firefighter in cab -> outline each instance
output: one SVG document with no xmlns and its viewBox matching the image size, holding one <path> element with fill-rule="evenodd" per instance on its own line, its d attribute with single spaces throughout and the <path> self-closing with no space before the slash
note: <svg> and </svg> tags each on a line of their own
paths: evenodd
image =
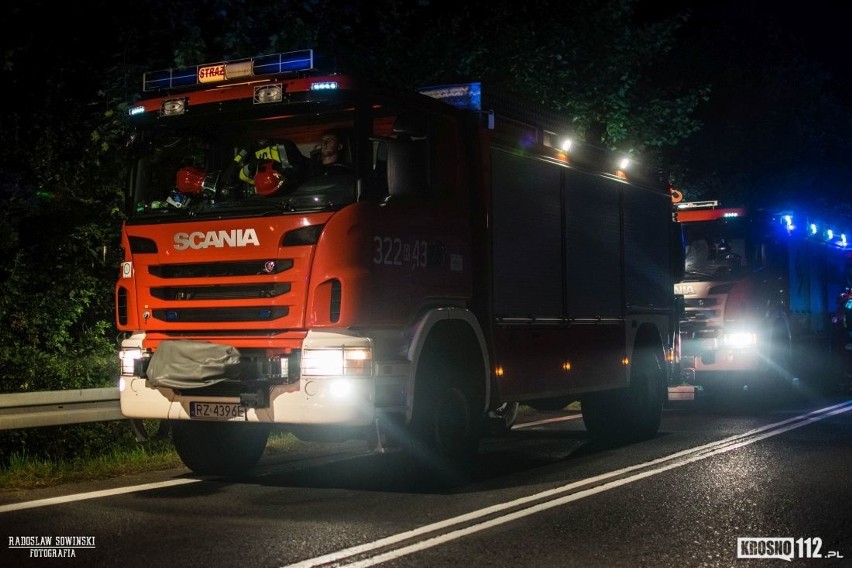
<svg viewBox="0 0 852 568">
<path fill-rule="evenodd" d="M 308 159 L 301 153 L 295 143 L 289 140 L 273 141 L 263 139 L 258 141 L 258 149 L 253 153 L 243 149 L 235 156 L 234 161 L 239 169 L 239 179 L 244 182 L 254 187 L 255 193 L 262 196 L 267 196 L 281 193 L 294 186 L 300 179 Z"/>
</svg>

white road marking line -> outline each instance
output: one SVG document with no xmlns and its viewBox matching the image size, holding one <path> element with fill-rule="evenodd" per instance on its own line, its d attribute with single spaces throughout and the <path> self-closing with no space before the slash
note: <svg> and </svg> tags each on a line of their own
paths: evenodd
<svg viewBox="0 0 852 568">
<path fill-rule="evenodd" d="M 579 414 L 575 414 L 573 415 L 563 416 L 549 419 L 530 422 L 515 424 L 512 429 L 519 429 L 542 425 L 547 424 L 564 421 L 581 419 L 583 415 Z"/>
<path fill-rule="evenodd" d="M 718 441 L 650 461 L 575 482 L 550 490 L 462 515 L 378 540 L 288 565 L 285 568 L 307 568 L 331 564 L 361 567 L 372 566 L 447 542 L 584 498 L 735 449 L 751 444 L 838 414 L 852 410 L 852 402 L 845 402 L 762 427 Z M 349 559 L 375 551 L 389 546 L 531 503 L 536 501 L 545 501 L 483 522 L 458 529 L 368 558 L 345 562 Z M 640 469 L 646 470 L 596 486 L 600 482 L 621 476 Z"/>
<path fill-rule="evenodd" d="M 0 505 L 0 513 L 41 507 L 72 502 L 150 490 L 183 485 L 203 481 L 205 479 L 195 478 L 186 478 L 167 481 L 91 492 L 25 502 L 16 503 L 4 505 Z"/>
</svg>

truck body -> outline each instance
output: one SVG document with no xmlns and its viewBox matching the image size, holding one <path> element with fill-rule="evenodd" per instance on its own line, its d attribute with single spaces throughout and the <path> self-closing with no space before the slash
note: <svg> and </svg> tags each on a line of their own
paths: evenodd
<svg viewBox="0 0 852 568">
<path fill-rule="evenodd" d="M 779 393 L 806 380 L 814 387 L 828 386 L 827 382 L 841 381 L 845 346 L 838 338 L 838 299 L 848 286 L 849 243 L 841 226 L 828 223 L 829 216 L 818 216 L 811 212 L 774 208 L 722 207 L 718 201 L 675 203 L 675 216 L 681 227 L 685 249 L 684 279 L 675 286 L 676 293 L 684 296 L 685 318 L 681 323 L 681 365 L 685 382 L 715 391 L 763 389 Z"/>
<path fill-rule="evenodd" d="M 132 108 L 134 160 L 127 195 L 128 217 L 123 228 L 124 261 L 115 287 L 117 324 L 121 330 L 121 409 L 127 418 L 168 420 L 177 452 L 194 472 L 229 475 L 243 473 L 258 461 L 272 425 L 309 439 L 361 436 L 375 449 L 402 448 L 419 474 L 446 481 L 464 479 L 474 461 L 483 421 L 505 418 L 505 409 L 522 402 L 558 407 L 580 399 L 589 433 L 604 440 L 628 440 L 655 435 L 671 372 L 678 323 L 673 286 L 671 201 L 664 183 L 629 176 L 600 152 L 568 154 L 556 141 L 571 125 L 557 114 L 472 82 L 406 93 L 360 84 L 350 76 L 317 71 L 313 50 L 145 74 L 145 98 Z M 346 167 L 334 172 L 318 167 L 316 143 L 331 129 L 345 138 Z M 270 140 L 279 148 L 274 165 L 267 160 Z"/>
</svg>

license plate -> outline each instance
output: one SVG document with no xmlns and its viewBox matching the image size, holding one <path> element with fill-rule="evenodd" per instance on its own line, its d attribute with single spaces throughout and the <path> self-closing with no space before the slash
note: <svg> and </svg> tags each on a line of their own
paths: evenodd
<svg viewBox="0 0 852 568">
<path fill-rule="evenodd" d="M 218 403 L 196 402 L 189 402 L 189 413 L 191 418 L 222 420 L 237 420 L 245 418 L 246 407 L 236 403 Z"/>
</svg>

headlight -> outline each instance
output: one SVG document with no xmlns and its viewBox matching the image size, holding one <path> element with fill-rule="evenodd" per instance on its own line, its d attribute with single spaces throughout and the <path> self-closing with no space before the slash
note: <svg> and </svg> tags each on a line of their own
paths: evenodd
<svg viewBox="0 0 852 568">
<path fill-rule="evenodd" d="M 134 376 L 135 361 L 140 360 L 142 356 L 142 349 L 126 349 L 119 351 L 119 356 L 122 375 Z"/>
<path fill-rule="evenodd" d="M 302 354 L 301 367 L 303 376 L 370 376 L 372 371 L 372 354 L 370 349 L 358 348 L 324 348 L 322 349 L 305 349 Z"/>
<path fill-rule="evenodd" d="M 741 349 L 755 346 L 757 343 L 757 334 L 752 332 L 737 332 L 733 333 L 726 333 L 723 337 L 723 345 L 730 348 Z"/>
</svg>

